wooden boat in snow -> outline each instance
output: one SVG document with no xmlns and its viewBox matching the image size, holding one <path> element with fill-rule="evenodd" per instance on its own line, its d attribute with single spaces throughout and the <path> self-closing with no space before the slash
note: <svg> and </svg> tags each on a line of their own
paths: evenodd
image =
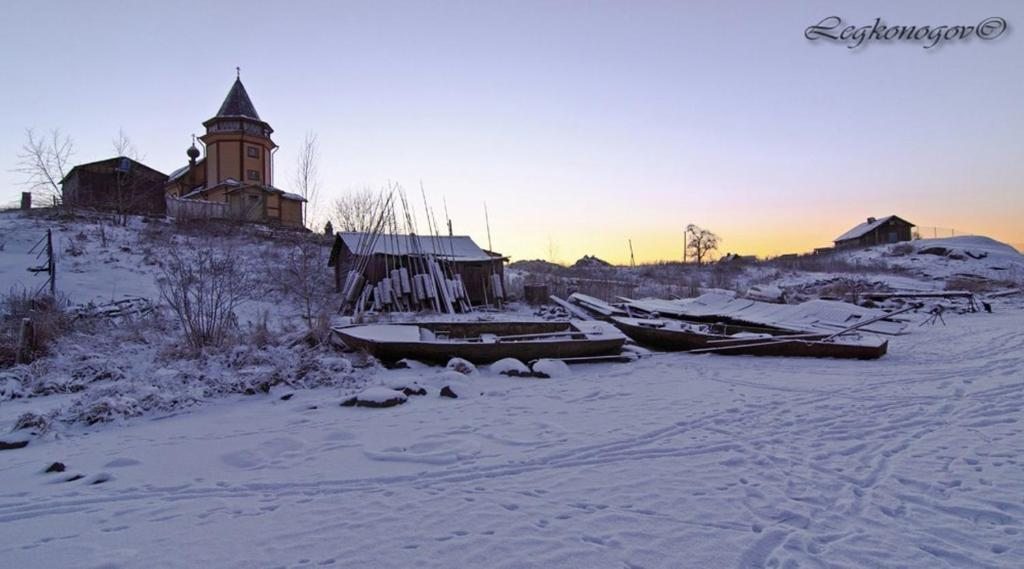
<svg viewBox="0 0 1024 569">
<path fill-rule="evenodd" d="M 526 362 L 543 358 L 571 359 L 592 358 L 618 354 L 626 339 L 620 331 L 607 323 L 591 321 L 538 322 L 427 322 L 404 324 L 369 324 L 333 328 L 334 335 L 350 348 L 364 351 L 384 361 L 407 359 L 444 364 L 453 357 L 459 357 L 475 363 L 489 363 L 505 358 L 514 358 Z"/>
<path fill-rule="evenodd" d="M 878 359 L 887 352 L 888 341 L 856 334 L 832 335 L 817 333 L 790 333 L 774 334 L 743 332 L 728 334 L 716 325 L 689 323 L 675 320 L 643 319 L 620 317 L 611 317 L 610 322 L 639 344 L 653 348 L 668 351 L 686 351 L 694 353 L 714 353 L 730 355 L 809 357 L 856 359 Z"/>
</svg>

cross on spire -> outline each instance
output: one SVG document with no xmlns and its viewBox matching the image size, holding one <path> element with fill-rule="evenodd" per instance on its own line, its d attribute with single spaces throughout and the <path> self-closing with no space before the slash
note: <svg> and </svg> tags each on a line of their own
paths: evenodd
<svg viewBox="0 0 1024 569">
<path fill-rule="evenodd" d="M 240 79 L 240 67 L 238 66 L 236 66 L 236 79 Z"/>
</svg>

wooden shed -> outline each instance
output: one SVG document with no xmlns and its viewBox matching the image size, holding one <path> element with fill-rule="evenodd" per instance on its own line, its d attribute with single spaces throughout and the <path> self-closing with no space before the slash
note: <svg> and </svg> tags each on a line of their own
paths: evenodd
<svg viewBox="0 0 1024 569">
<path fill-rule="evenodd" d="M 61 181 L 63 204 L 72 207 L 87 208 L 131 214 L 154 215 L 164 215 L 165 205 L 163 188 L 169 176 L 123 155 L 104 160 L 75 166 Z"/>
<path fill-rule="evenodd" d="M 362 275 L 366 283 L 374 283 L 388 277 L 391 271 L 397 268 L 406 268 L 413 274 L 424 272 L 423 263 L 426 258 L 436 259 L 449 272 L 460 277 L 472 305 L 495 304 L 495 277 L 504 290 L 504 266 L 508 257 L 481 249 L 469 236 L 430 236 L 398 235 L 343 232 L 336 234 L 328 265 L 334 268 L 336 289 L 342 292 L 348 272 L 363 265 Z M 504 291 L 500 289 L 499 296 L 504 296 Z"/>
<path fill-rule="evenodd" d="M 912 232 L 913 224 L 895 215 L 891 215 L 881 218 L 870 217 L 864 222 L 854 227 L 834 240 L 836 249 L 864 247 L 908 241 L 912 240 Z"/>
</svg>

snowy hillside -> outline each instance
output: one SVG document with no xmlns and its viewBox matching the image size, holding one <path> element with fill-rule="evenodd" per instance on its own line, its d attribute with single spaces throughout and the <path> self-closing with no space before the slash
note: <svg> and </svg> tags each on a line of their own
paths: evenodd
<svg viewBox="0 0 1024 569">
<path fill-rule="evenodd" d="M 882 246 L 846 253 L 840 255 L 859 262 L 884 260 L 887 264 L 909 270 L 918 275 L 943 278 L 958 275 L 978 276 L 990 279 L 1013 281 L 1024 281 L 1024 256 L 1011 246 L 983 236 L 961 236 L 941 239 L 922 239 L 904 243 Z"/>
</svg>

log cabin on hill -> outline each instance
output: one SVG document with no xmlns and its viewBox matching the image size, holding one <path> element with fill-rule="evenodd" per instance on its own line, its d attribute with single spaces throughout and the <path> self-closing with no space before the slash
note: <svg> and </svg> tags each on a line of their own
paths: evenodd
<svg viewBox="0 0 1024 569">
<path fill-rule="evenodd" d="M 261 119 L 240 79 L 236 79 L 216 115 L 203 123 L 206 133 L 198 138 L 205 150 L 205 157 L 194 141 L 187 150 L 188 164 L 171 173 L 165 185 L 168 214 L 173 217 L 204 217 L 223 218 L 300 228 L 304 226 L 304 197 L 274 187 L 274 152 L 278 147 L 271 138 L 273 130 L 269 124 Z"/>
<path fill-rule="evenodd" d="M 870 217 L 864 222 L 854 227 L 834 240 L 835 249 L 858 248 L 908 241 L 912 240 L 912 232 L 913 224 L 895 215 L 891 215 L 881 218 Z"/>
<path fill-rule="evenodd" d="M 474 305 L 494 304 L 497 294 L 504 297 L 504 265 L 508 258 L 500 254 L 481 249 L 469 236 L 435 236 L 395 235 L 342 232 L 336 234 L 328 265 L 334 268 L 336 290 L 341 292 L 350 271 L 362 266 L 362 278 L 365 283 L 377 283 L 390 276 L 392 270 L 406 268 L 411 276 L 427 272 L 425 261 L 431 258 L 452 271 L 451 277 L 460 276 L 470 302 Z"/>
<path fill-rule="evenodd" d="M 74 166 L 61 181 L 61 198 L 64 206 L 129 214 L 150 215 L 164 215 L 165 205 L 163 188 L 168 176 L 129 157 L 119 156 L 94 162 Z"/>
</svg>

